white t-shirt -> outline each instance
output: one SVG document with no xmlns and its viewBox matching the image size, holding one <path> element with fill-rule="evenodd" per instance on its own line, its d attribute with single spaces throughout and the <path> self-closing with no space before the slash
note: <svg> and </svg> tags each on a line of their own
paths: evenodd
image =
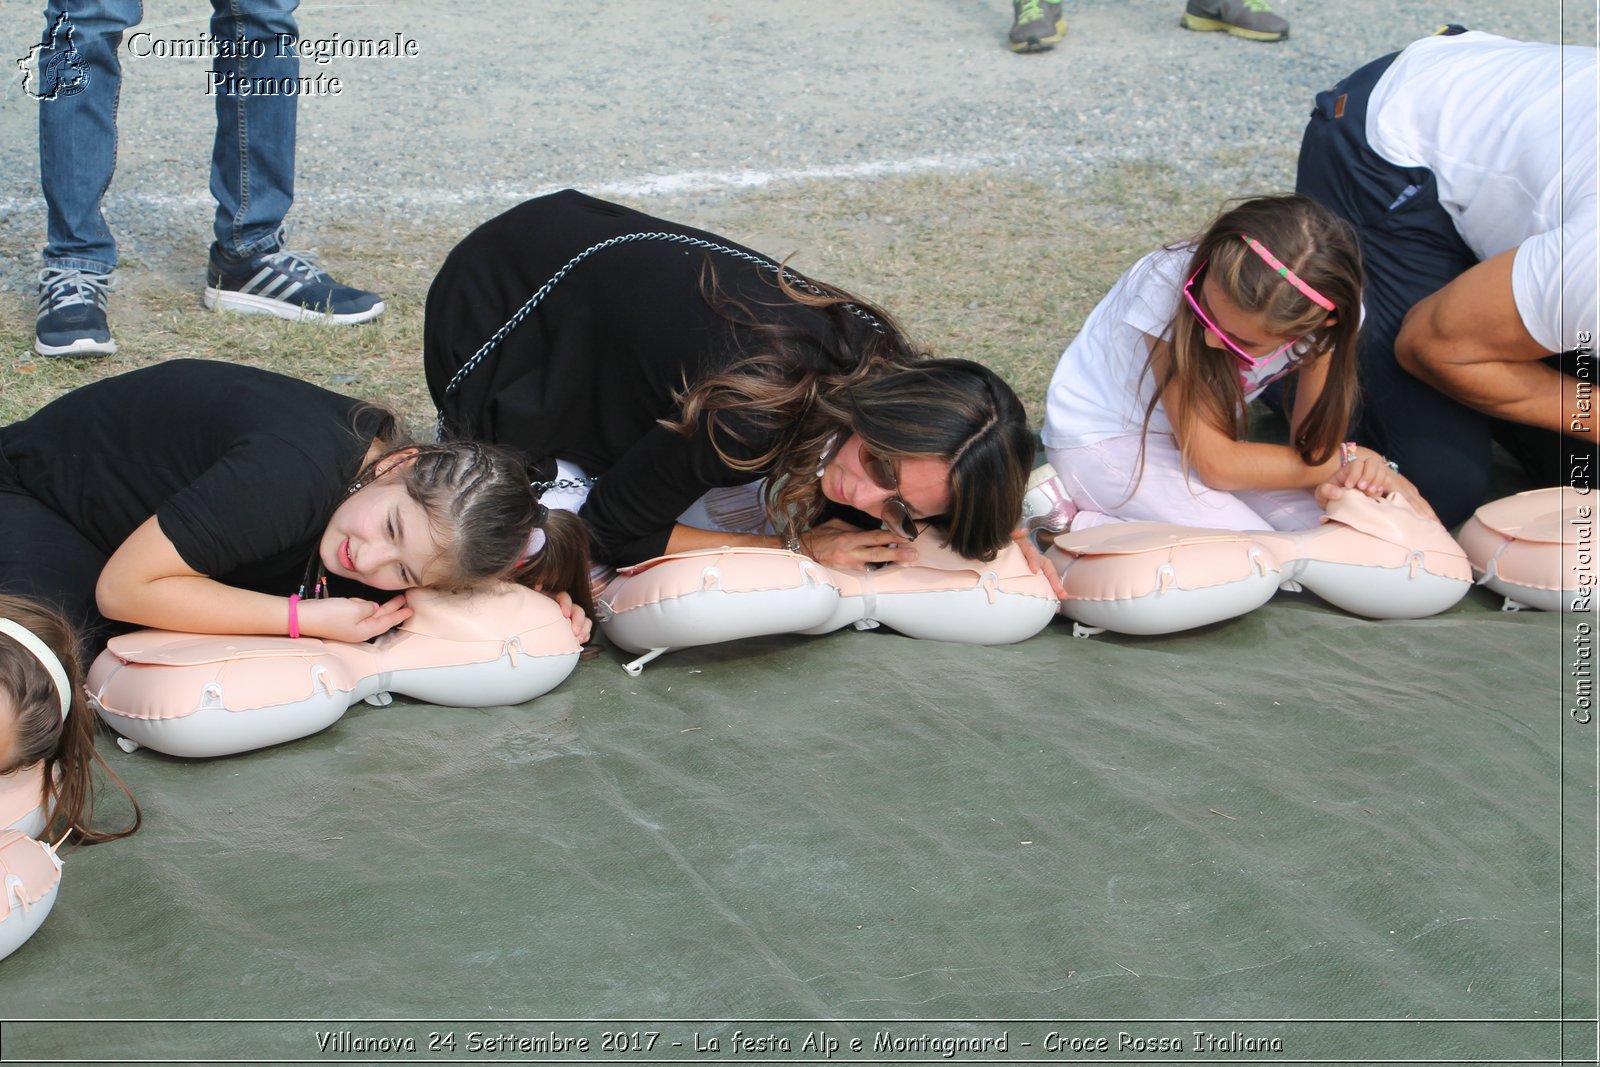
<svg viewBox="0 0 1600 1067">
<path fill-rule="evenodd" d="M 1595 48 L 1519 42 L 1480 31 L 1455 36 L 1426 38 L 1406 47 L 1372 90 L 1367 119 L 1368 144 L 1383 158 L 1400 166 L 1429 168 L 1437 179 L 1440 199 L 1463 240 L 1481 260 L 1514 248 L 1512 294 L 1526 329 L 1541 346 L 1552 352 L 1576 348 L 1578 330 L 1596 330 L 1597 300 L 1596 145 L 1597 53 Z"/>
<path fill-rule="evenodd" d="M 1154 376 L 1146 371 L 1152 341 L 1169 338 L 1170 326 L 1177 313 L 1193 249 L 1184 247 L 1153 251 L 1134 264 L 1096 306 L 1059 361 L 1048 389 L 1046 419 L 1040 436 L 1047 448 L 1081 447 L 1112 437 L 1143 433 L 1145 413 L 1156 391 Z M 1254 398 L 1270 383 L 1291 368 L 1289 353 L 1282 353 L 1252 370 L 1240 366 L 1246 401 Z M 1149 424 L 1151 433 L 1173 433 L 1163 406 L 1158 404 Z"/>
</svg>

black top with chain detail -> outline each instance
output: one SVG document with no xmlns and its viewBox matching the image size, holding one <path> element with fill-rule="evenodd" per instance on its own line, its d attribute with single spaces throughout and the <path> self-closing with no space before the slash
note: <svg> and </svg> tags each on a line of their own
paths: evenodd
<svg viewBox="0 0 1600 1067">
<path fill-rule="evenodd" d="M 557 457 L 599 477 L 581 513 L 590 526 L 596 558 L 621 566 L 662 553 L 676 518 L 709 489 L 749 482 L 764 473 L 731 469 L 719 458 L 704 430 L 688 437 L 665 430 L 655 420 L 676 414 L 673 392 L 758 350 L 755 335 L 711 308 L 703 294 L 703 275 L 712 268 L 719 289 L 764 319 L 800 331 L 798 350 L 810 369 L 824 369 L 834 361 L 836 320 L 785 298 L 777 284 L 773 261 L 714 234 L 669 222 L 569 190 L 526 202 L 478 227 L 452 251 L 433 282 L 427 301 L 424 360 L 444 435 L 493 441 L 520 450 L 542 480 L 553 478 Z M 473 361 L 489 339 L 570 261 L 581 256 L 489 353 Z M 718 442 L 741 458 L 759 454 L 770 441 L 756 433 L 761 448 L 741 449 L 723 435 Z"/>
<path fill-rule="evenodd" d="M 358 471 L 382 417 L 376 410 L 356 412 L 359 402 L 302 381 L 230 362 L 172 360 L 98 381 L 67 393 L 24 420 L 0 429 L 0 494 L 22 492 L 55 513 L 68 528 L 108 557 L 152 514 L 183 560 L 198 572 L 230 585 L 278 595 L 295 593 L 329 519 Z M 87 589 L 34 590 L 61 604 L 91 599 L 98 571 L 56 579 L 57 584 L 82 583 Z M 19 560 L 48 558 L 50 545 L 18 553 Z M 344 582 L 336 595 L 374 595 L 354 583 Z"/>
</svg>

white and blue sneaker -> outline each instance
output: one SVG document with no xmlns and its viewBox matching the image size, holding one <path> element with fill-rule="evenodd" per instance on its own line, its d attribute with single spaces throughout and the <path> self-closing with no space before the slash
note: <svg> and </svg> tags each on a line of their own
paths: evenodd
<svg viewBox="0 0 1600 1067">
<path fill-rule="evenodd" d="M 386 307 L 379 295 L 338 283 L 316 265 L 313 253 L 282 250 L 261 253 L 239 260 L 212 243 L 203 302 L 207 308 L 247 314 L 267 314 L 293 321 L 317 321 L 338 324 L 360 324 L 380 316 Z"/>
<path fill-rule="evenodd" d="M 47 267 L 40 273 L 40 290 L 34 349 L 39 355 L 50 357 L 88 357 L 114 354 L 118 349 L 110 334 L 106 310 L 107 294 L 112 284 L 109 275 L 68 268 Z"/>
</svg>

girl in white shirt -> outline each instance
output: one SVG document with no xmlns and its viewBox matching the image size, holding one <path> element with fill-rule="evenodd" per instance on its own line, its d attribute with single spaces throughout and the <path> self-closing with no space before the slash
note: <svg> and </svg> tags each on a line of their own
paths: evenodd
<svg viewBox="0 0 1600 1067">
<path fill-rule="evenodd" d="M 1309 528 L 1320 520 L 1322 503 L 1348 488 L 1379 496 L 1398 491 L 1430 515 L 1414 488 L 1377 453 L 1345 440 L 1357 397 L 1355 345 L 1360 318 L 1361 264 L 1356 238 L 1348 226 L 1310 199 L 1292 196 L 1247 200 L 1218 216 L 1200 237 L 1150 253 L 1128 270 L 1093 312 L 1061 358 L 1050 385 L 1043 441 L 1066 496 L 1054 517 L 1077 530 L 1114 521 L 1141 520 L 1238 530 Z M 1246 441 L 1248 402 L 1283 378 L 1291 441 L 1283 445 Z"/>
</svg>

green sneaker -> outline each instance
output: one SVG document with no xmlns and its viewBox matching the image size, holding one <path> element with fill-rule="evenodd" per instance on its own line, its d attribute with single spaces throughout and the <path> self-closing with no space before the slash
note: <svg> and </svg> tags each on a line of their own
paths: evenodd
<svg viewBox="0 0 1600 1067">
<path fill-rule="evenodd" d="M 1289 34 L 1289 25 L 1286 20 L 1272 13 L 1268 0 L 1188 0 L 1181 24 L 1187 29 L 1199 31 L 1224 31 L 1232 35 L 1251 40 L 1267 42 L 1284 40 Z"/>
<path fill-rule="evenodd" d="M 1022 53 L 1046 51 L 1064 39 L 1066 32 L 1066 21 L 1062 13 L 1062 3 L 1049 0 L 1013 0 L 1014 14 L 1014 23 L 1009 35 L 1009 47 L 1013 52 Z"/>
</svg>

